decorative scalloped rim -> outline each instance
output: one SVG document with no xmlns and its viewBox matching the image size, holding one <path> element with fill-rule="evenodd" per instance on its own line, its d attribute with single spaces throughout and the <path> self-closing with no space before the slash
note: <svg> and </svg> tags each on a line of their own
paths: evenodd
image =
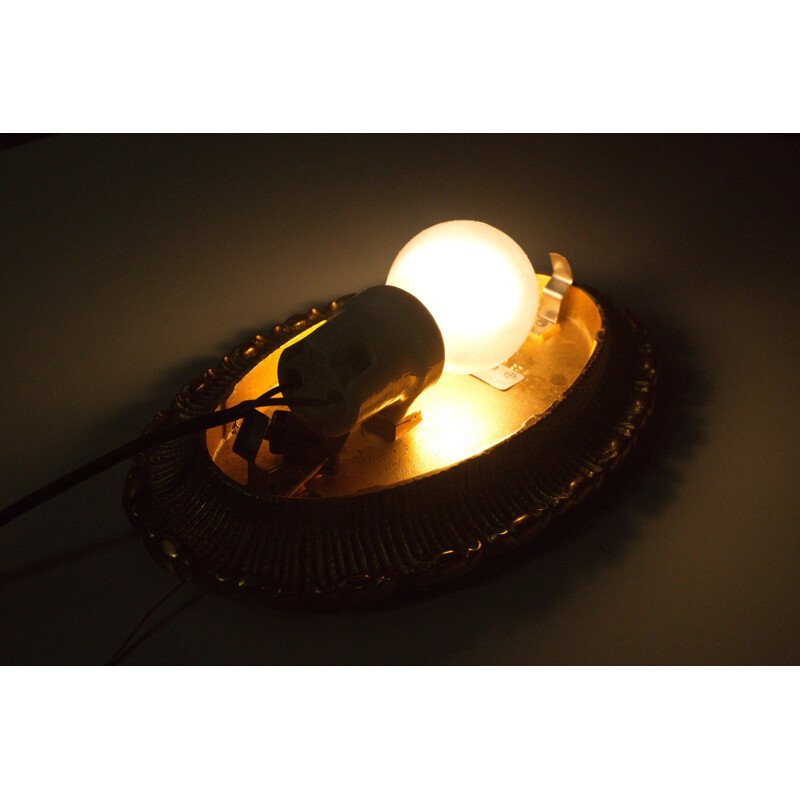
<svg viewBox="0 0 800 800">
<path fill-rule="evenodd" d="M 340 498 L 285 498 L 255 494 L 230 479 L 212 462 L 202 433 L 157 446 L 138 456 L 126 479 L 123 504 L 132 523 L 142 531 L 147 548 L 164 568 L 187 579 L 210 582 L 240 600 L 327 607 L 380 597 L 401 586 L 437 583 L 473 570 L 486 553 L 506 552 L 536 534 L 555 515 L 586 496 L 629 450 L 651 409 L 657 372 L 649 336 L 636 318 L 594 291 L 581 287 L 596 301 L 603 323 L 595 351 L 578 379 L 537 423 L 482 453 L 435 474 L 375 492 Z M 147 430 L 213 411 L 244 375 L 270 353 L 311 326 L 336 314 L 350 294 L 322 309 L 295 316 L 233 349 L 218 364 L 182 389 L 168 411 L 159 412 Z"/>
</svg>

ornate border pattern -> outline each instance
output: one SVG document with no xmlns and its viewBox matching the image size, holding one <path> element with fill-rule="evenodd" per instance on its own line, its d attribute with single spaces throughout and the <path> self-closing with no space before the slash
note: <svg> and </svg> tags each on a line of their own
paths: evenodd
<svg viewBox="0 0 800 800">
<path fill-rule="evenodd" d="M 604 322 L 596 349 L 580 377 L 537 423 L 486 451 L 438 473 L 380 491 L 340 498 L 285 498 L 255 494 L 228 478 L 213 463 L 200 433 L 141 452 L 125 479 L 124 508 L 155 559 L 170 571 L 189 580 L 213 582 L 218 589 L 244 601 L 327 607 L 380 598 L 399 587 L 438 583 L 472 570 L 488 555 L 509 551 L 539 532 L 552 517 L 582 499 L 627 453 L 650 413 L 657 374 L 652 344 L 638 319 L 592 290 L 582 287 L 596 302 Z M 168 411 L 159 412 L 147 430 L 215 410 L 237 382 L 259 361 L 310 326 L 337 313 L 350 294 L 319 310 L 296 316 L 235 348 L 178 394 Z"/>
</svg>

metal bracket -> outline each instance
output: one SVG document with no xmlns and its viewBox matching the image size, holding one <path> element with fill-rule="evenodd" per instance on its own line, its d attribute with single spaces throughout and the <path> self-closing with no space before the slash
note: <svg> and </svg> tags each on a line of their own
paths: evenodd
<svg viewBox="0 0 800 800">
<path fill-rule="evenodd" d="M 566 292 L 573 283 L 572 271 L 567 259 L 559 254 L 550 252 L 550 256 L 552 267 L 552 277 L 544 288 L 538 311 L 537 318 L 531 333 L 539 335 L 549 330 L 557 324 L 562 300 Z"/>
</svg>

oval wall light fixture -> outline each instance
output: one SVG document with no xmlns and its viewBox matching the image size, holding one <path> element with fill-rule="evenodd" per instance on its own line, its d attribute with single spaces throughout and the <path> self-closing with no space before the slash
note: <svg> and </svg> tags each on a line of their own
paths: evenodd
<svg viewBox="0 0 800 800">
<path fill-rule="evenodd" d="M 508 236 L 483 223 L 456 220 L 426 229 L 400 251 L 386 283 L 296 316 L 234 349 L 176 396 L 170 410 L 158 413 L 148 431 L 229 408 L 280 387 L 289 410 L 252 411 L 244 418 L 151 447 L 138 455 L 125 483 L 125 509 L 155 558 L 168 570 L 187 579 L 209 582 L 240 600 L 326 607 L 382 597 L 397 589 L 435 583 L 464 574 L 495 553 L 507 552 L 538 533 L 550 519 L 587 495 L 629 450 L 651 409 L 657 371 L 648 334 L 635 317 L 592 289 L 573 285 L 565 258 L 552 253 L 553 276 L 536 276 L 524 252 Z"/>
</svg>

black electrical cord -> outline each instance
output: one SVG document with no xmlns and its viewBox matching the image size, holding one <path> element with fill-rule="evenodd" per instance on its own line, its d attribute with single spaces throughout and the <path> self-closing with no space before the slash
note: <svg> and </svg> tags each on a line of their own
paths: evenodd
<svg viewBox="0 0 800 800">
<path fill-rule="evenodd" d="M 185 420 L 143 435 L 99 457 L 46 485 L 0 511 L 0 528 L 17 517 L 65 491 L 111 467 L 128 459 L 153 446 L 240 419 L 250 410 L 268 406 L 287 406 L 286 399 L 273 397 L 282 389 L 278 386 L 253 400 L 247 400 L 229 408 Z M 319 401 L 297 399 L 292 405 L 315 404 Z"/>
</svg>

